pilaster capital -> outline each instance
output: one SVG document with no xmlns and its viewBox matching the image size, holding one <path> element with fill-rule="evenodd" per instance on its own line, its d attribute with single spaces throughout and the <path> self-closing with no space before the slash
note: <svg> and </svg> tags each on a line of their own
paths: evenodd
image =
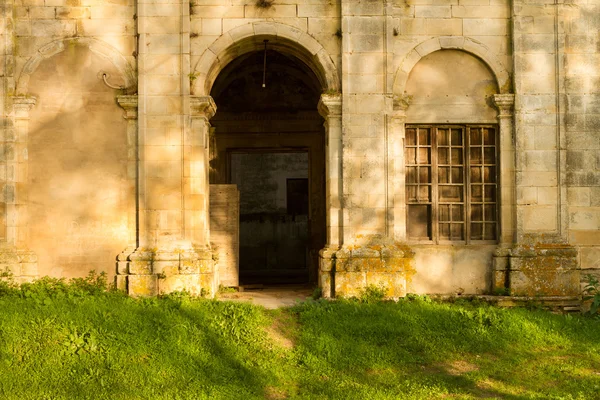
<svg viewBox="0 0 600 400">
<path fill-rule="evenodd" d="M 37 101 L 36 97 L 30 96 L 12 96 L 12 101 L 14 113 L 15 118 L 20 119 L 29 119 L 29 114 L 32 108 L 36 105 Z"/>
<path fill-rule="evenodd" d="M 393 98 L 393 109 L 395 113 L 396 114 L 400 115 L 404 115 L 410 104 L 410 102 L 412 98 L 413 97 L 407 94 L 402 94 L 400 95 L 395 95 Z"/>
<path fill-rule="evenodd" d="M 498 118 L 503 118 L 512 117 L 513 113 L 515 98 L 515 94 L 495 94 L 492 98 L 495 105 L 499 111 Z"/>
<path fill-rule="evenodd" d="M 318 111 L 320 115 L 324 118 L 337 117 L 341 117 L 342 111 L 342 98 L 341 94 L 338 93 L 334 94 L 322 94 L 319 101 L 318 106 Z"/>
<path fill-rule="evenodd" d="M 190 96 L 190 100 L 191 116 L 197 118 L 201 118 L 203 117 L 209 120 L 214 116 L 217 110 L 217 107 L 212 97 L 210 96 Z"/>
<path fill-rule="evenodd" d="M 117 97 L 117 102 L 121 108 L 125 110 L 124 118 L 129 120 L 130 119 L 137 119 L 138 115 L 138 95 L 121 95 Z"/>
</svg>

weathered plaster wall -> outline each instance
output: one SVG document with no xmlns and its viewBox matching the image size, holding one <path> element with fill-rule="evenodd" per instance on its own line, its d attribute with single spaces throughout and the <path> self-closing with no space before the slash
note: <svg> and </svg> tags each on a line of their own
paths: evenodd
<svg viewBox="0 0 600 400">
<path fill-rule="evenodd" d="M 478 294 L 488 294 L 491 290 L 492 256 L 496 245 L 491 245 L 485 246 L 414 246 L 416 271 L 411 281 L 407 283 L 409 292 L 420 293 Z"/>
<path fill-rule="evenodd" d="M 113 48 L 134 65 L 134 58 L 137 53 L 135 13 L 135 0 L 115 0 L 108 2 L 103 2 L 92 0 L 20 0 L 14 1 L 13 12 L 14 17 L 15 69 L 17 76 L 21 74 L 24 66 L 30 58 L 34 56 L 46 45 L 58 39 L 73 38 L 93 38 Z"/>
<path fill-rule="evenodd" d="M 135 240 L 135 177 L 127 174 L 128 151 L 136 151 L 134 146 L 128 147 L 127 122 L 115 101 L 115 90 L 104 85 L 94 72 L 101 69 L 114 74 L 111 64 L 84 47 L 73 45 L 61 53 L 42 62 L 30 79 L 30 95 L 37 97 L 37 105 L 31 113 L 28 148 L 29 170 L 29 213 L 30 249 L 37 253 L 40 275 L 63 276 L 81 276 L 92 270 L 114 274 L 114 260 L 125 244 Z"/>
<path fill-rule="evenodd" d="M 499 92 L 495 77 L 486 65 L 480 60 L 466 52 L 454 50 L 441 50 L 432 53 L 421 59 L 411 71 L 406 88 L 410 104 L 407 110 L 407 123 L 496 123 L 498 111 L 493 104 L 492 95 Z"/>
</svg>

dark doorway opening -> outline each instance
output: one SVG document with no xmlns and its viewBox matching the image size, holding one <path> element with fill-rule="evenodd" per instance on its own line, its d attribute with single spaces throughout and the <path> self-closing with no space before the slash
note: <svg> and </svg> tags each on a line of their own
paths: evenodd
<svg viewBox="0 0 600 400">
<path fill-rule="evenodd" d="M 231 183 L 236 184 L 240 193 L 240 283 L 247 284 L 292 283 L 306 282 L 309 280 L 308 265 L 309 252 L 308 183 L 309 170 L 308 153 L 304 151 L 274 152 L 270 151 L 236 152 L 230 153 Z"/>
<path fill-rule="evenodd" d="M 239 261 L 240 285 L 303 283 L 316 281 L 318 266 L 318 251 L 324 247 L 326 238 L 325 217 L 325 143 L 322 117 L 316 111 L 322 89 L 316 76 L 304 63 L 292 56 L 268 50 L 266 72 L 264 68 L 264 52 L 247 53 L 232 62 L 219 74 L 211 92 L 217 106 L 217 112 L 211 121 L 213 127 L 210 143 L 210 184 L 236 184 L 240 194 Z M 267 87 L 261 87 L 264 79 Z"/>
</svg>

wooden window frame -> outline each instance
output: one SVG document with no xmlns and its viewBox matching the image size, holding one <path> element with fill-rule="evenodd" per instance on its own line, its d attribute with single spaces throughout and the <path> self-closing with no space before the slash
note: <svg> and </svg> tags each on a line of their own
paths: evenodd
<svg viewBox="0 0 600 400">
<path fill-rule="evenodd" d="M 406 237 L 409 242 L 420 244 L 462 245 L 477 244 L 499 244 L 501 234 L 500 217 L 500 139 L 500 133 L 499 126 L 495 124 L 405 124 L 406 132 L 411 129 L 416 129 L 416 141 L 414 145 L 408 145 L 406 136 L 404 144 L 405 164 L 405 174 L 409 174 L 409 168 L 417 167 L 416 182 L 409 182 L 408 176 L 405 181 L 406 203 Z M 439 160 L 438 133 L 439 129 L 448 129 L 450 140 L 452 129 L 462 129 L 462 164 L 457 164 L 462 166 L 462 188 L 463 202 L 454 202 L 440 201 L 439 194 L 439 187 L 445 183 L 439 183 Z M 440 203 L 446 205 L 462 204 L 463 208 L 463 225 L 464 240 L 454 240 L 440 239 L 439 226 Z M 427 229 L 432 239 L 413 238 L 409 237 L 411 216 L 409 214 L 411 205 L 430 205 L 430 214 Z M 471 169 L 476 167 L 484 168 L 489 167 L 494 167 L 494 183 L 486 183 L 483 177 L 480 184 L 482 190 L 486 191 L 486 185 L 493 186 L 495 193 L 493 202 L 486 201 L 485 193 L 482 193 L 481 201 L 473 201 L 472 186 L 477 185 L 471 183 Z M 429 164 L 419 164 L 417 157 L 416 164 L 409 164 L 407 153 L 407 148 L 414 148 L 417 154 L 420 148 L 419 137 L 419 129 L 428 129 L 430 137 L 429 143 L 430 154 Z M 430 196 L 430 202 L 419 202 L 418 193 L 421 182 L 419 182 L 419 169 L 423 166 L 430 168 L 429 178 Z M 471 129 L 494 129 L 494 145 L 486 144 L 482 135 L 480 144 L 471 145 Z M 485 225 L 496 225 L 493 229 L 495 239 L 472 239 L 471 228 L 473 223 L 482 225 L 482 231 L 485 238 Z M 471 221 L 473 204 L 482 206 L 482 221 Z M 471 163 L 471 152 L 473 148 L 481 148 L 481 163 Z M 485 148 L 493 147 L 494 163 L 485 163 Z M 417 201 L 410 201 L 408 186 L 415 186 L 417 191 Z M 485 219 L 486 206 L 494 207 L 494 220 Z M 449 150 L 449 161 L 448 168 L 452 169 L 451 150 Z M 450 149 L 455 146 L 449 141 L 447 145 L 442 145 Z M 452 225 L 452 216 L 448 222 Z"/>
</svg>

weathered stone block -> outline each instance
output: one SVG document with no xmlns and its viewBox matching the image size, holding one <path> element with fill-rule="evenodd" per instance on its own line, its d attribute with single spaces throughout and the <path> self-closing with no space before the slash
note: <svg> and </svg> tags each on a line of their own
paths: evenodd
<svg viewBox="0 0 600 400">
<path fill-rule="evenodd" d="M 129 265 L 128 273 L 134 275 L 148 275 L 152 273 L 152 265 L 151 261 L 147 260 L 136 260 L 130 262 Z"/>
<path fill-rule="evenodd" d="M 127 276 L 121 275 L 117 275 L 115 278 L 115 285 L 116 289 L 120 291 L 125 292 L 127 291 Z"/>
<path fill-rule="evenodd" d="M 509 275 L 511 295 L 539 296 L 577 296 L 580 292 L 580 275 L 577 248 L 559 244 L 538 244 L 532 246 L 526 245 L 518 246 L 512 249 L 510 260 L 510 271 Z"/>
<path fill-rule="evenodd" d="M 414 254 L 409 247 L 378 236 L 370 236 L 370 245 L 347 245 L 337 250 L 333 249 L 325 249 L 320 251 L 319 283 L 323 291 L 323 297 L 329 297 L 342 296 L 347 297 L 360 296 L 368 285 L 385 286 L 387 298 L 397 298 L 406 295 L 407 282 L 411 280 L 414 272 L 413 258 Z"/>
<path fill-rule="evenodd" d="M 128 275 L 127 278 L 127 290 L 129 295 L 135 297 L 139 297 L 154 296 L 158 294 L 158 284 L 156 275 Z"/>
<path fill-rule="evenodd" d="M 202 287 L 199 274 L 192 274 L 188 275 L 179 275 L 167 276 L 167 277 L 158 279 L 158 290 L 159 294 L 166 294 L 178 291 L 184 291 L 188 292 L 192 295 L 198 296 L 202 294 Z"/>
</svg>

